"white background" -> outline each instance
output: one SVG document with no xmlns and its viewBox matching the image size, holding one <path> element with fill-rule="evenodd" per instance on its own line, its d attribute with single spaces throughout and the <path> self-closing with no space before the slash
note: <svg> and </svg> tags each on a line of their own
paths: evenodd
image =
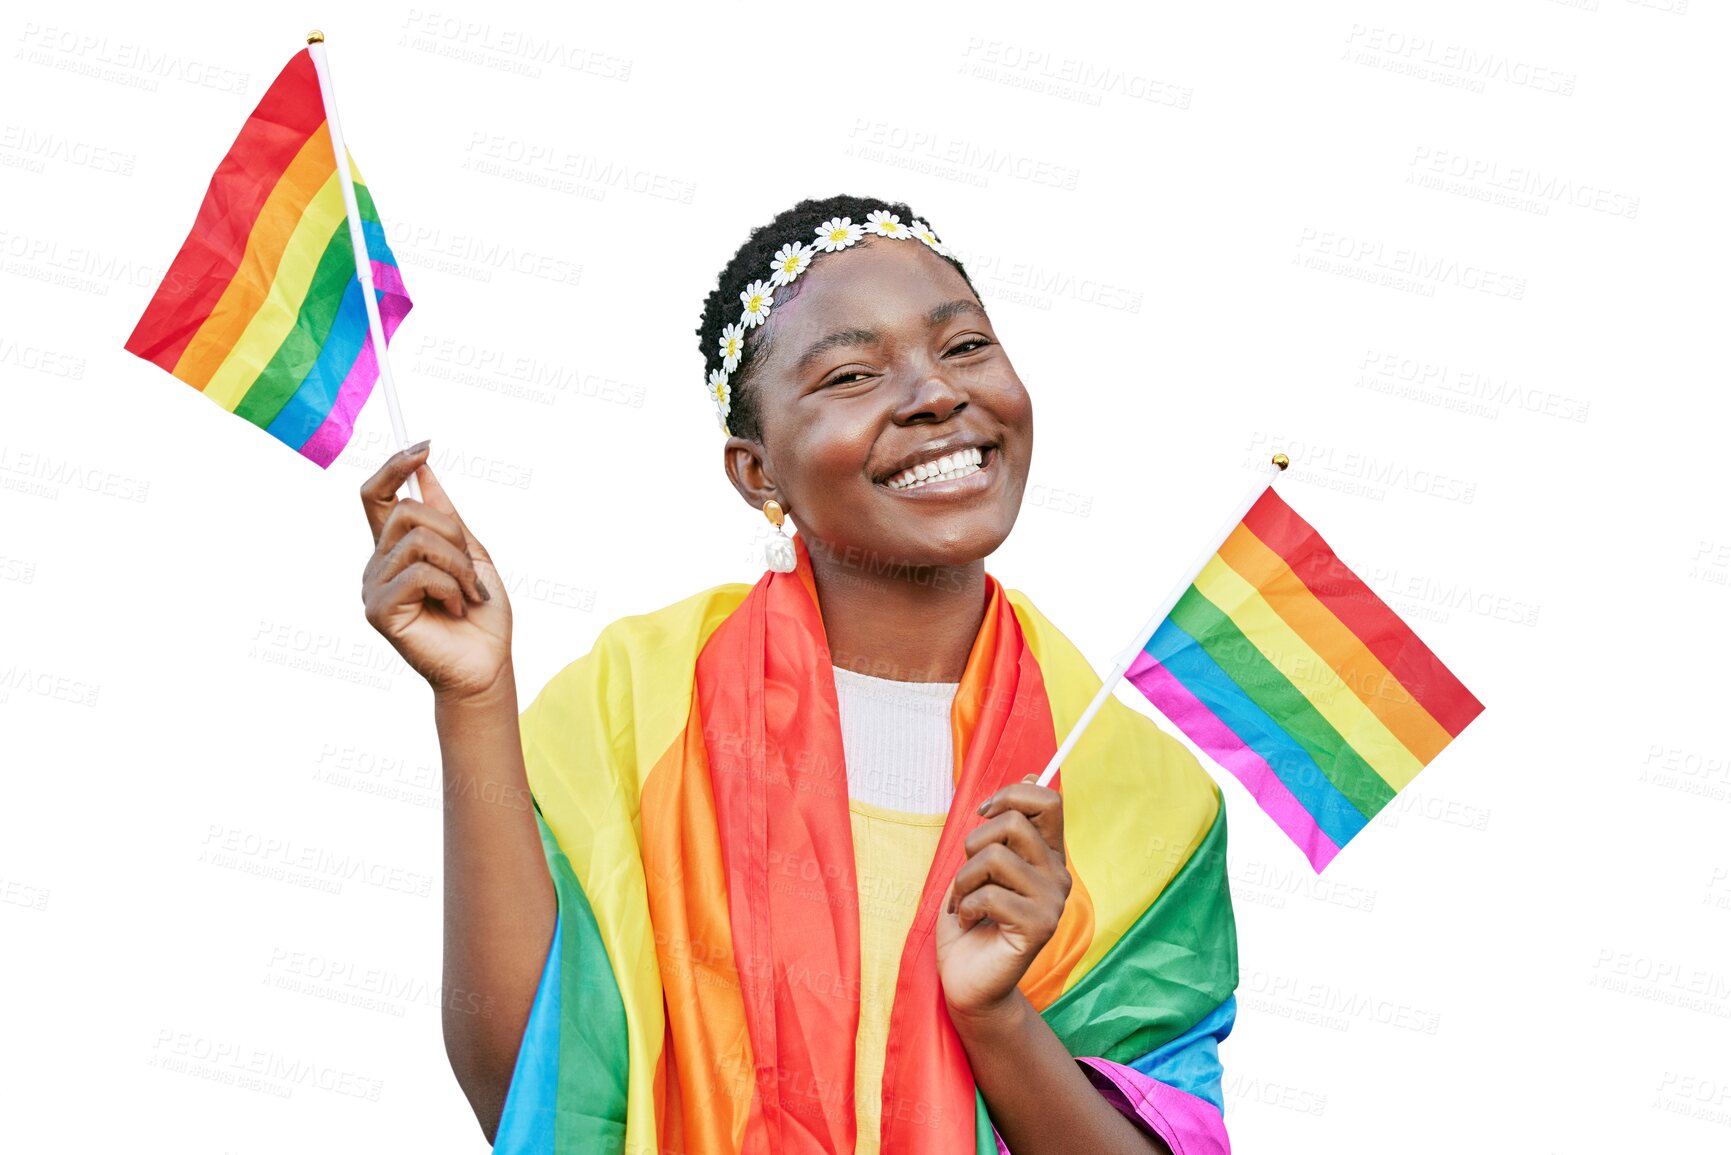
<svg viewBox="0 0 1731 1155">
<path fill-rule="evenodd" d="M 1271 450 L 1295 458 L 1281 491 L 1435 648 L 1489 708 L 1320 878 L 1223 770 L 1242 964 L 1239 1025 L 1222 1049 L 1229 1126 L 1239 1152 L 1707 1152 L 1731 1147 L 1731 746 L 1722 721 L 1731 547 L 1725 500 L 1724 10 L 1683 0 L 1019 7 L 853 6 L 360 6 L 101 5 L 32 1 L 5 17 L 0 157 L 0 961 L 0 1145 L 12 1150 L 484 1151 L 441 1049 L 438 756 L 427 689 L 364 622 L 357 589 L 370 544 L 356 489 L 393 446 L 380 397 L 328 472 L 121 349 L 246 114 L 313 25 L 324 25 L 348 142 L 375 193 L 415 304 L 391 348 L 408 425 L 509 580 L 523 703 L 609 621 L 762 572 L 758 515 L 726 484 L 692 328 L 717 270 L 750 228 L 801 197 L 842 191 L 908 201 L 966 256 L 1038 412 L 1038 446 L 1017 531 L 987 568 L 1034 599 L 1103 669 Z"/>
</svg>

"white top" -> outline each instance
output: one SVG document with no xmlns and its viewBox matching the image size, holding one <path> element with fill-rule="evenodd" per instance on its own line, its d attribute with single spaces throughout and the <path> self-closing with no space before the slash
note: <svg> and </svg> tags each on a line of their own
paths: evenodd
<svg viewBox="0 0 1731 1155">
<path fill-rule="evenodd" d="M 950 710 L 960 682 L 909 682 L 880 678 L 833 666 L 850 799 L 894 810 L 926 814 L 947 813 L 955 790 Z"/>
</svg>

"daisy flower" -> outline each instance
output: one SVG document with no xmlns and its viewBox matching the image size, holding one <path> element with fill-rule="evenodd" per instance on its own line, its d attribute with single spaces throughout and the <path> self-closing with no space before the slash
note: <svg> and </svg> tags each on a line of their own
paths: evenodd
<svg viewBox="0 0 1731 1155">
<path fill-rule="evenodd" d="M 744 309 L 740 323 L 746 328 L 752 328 L 763 322 L 766 318 L 773 303 L 772 285 L 760 280 L 751 283 L 739 296 Z"/>
<path fill-rule="evenodd" d="M 784 286 L 789 284 L 809 266 L 814 255 L 814 250 L 811 246 L 787 243 L 777 252 L 771 263 L 771 283 L 775 286 Z"/>
<path fill-rule="evenodd" d="M 910 226 L 911 233 L 935 251 L 944 255 L 948 255 L 948 251 L 928 225 L 917 219 Z"/>
<path fill-rule="evenodd" d="M 737 367 L 743 351 L 744 326 L 739 323 L 725 326 L 720 341 L 720 352 L 725 370 L 730 373 Z"/>
<path fill-rule="evenodd" d="M 709 376 L 708 393 L 716 404 L 720 413 L 724 419 L 730 408 L 730 389 L 727 372 L 723 370 L 712 370 Z"/>
<path fill-rule="evenodd" d="M 900 223 L 899 215 L 893 214 L 886 210 L 876 210 L 867 215 L 867 230 L 877 235 L 898 239 L 907 239 L 911 234 L 910 229 Z"/>
<path fill-rule="evenodd" d="M 826 252 L 831 252 L 851 246 L 861 238 L 864 231 L 863 226 L 851 222 L 851 217 L 836 217 L 826 222 L 815 230 L 817 238 L 816 247 Z"/>
</svg>

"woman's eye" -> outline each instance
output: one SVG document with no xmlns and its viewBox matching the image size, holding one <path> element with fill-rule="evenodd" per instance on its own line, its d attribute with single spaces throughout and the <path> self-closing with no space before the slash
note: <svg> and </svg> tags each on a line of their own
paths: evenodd
<svg viewBox="0 0 1731 1155">
<path fill-rule="evenodd" d="M 826 387 L 832 385 L 845 384 L 857 379 L 863 378 L 866 374 L 856 371 L 849 371 L 838 374 L 826 380 L 823 384 Z"/>
</svg>

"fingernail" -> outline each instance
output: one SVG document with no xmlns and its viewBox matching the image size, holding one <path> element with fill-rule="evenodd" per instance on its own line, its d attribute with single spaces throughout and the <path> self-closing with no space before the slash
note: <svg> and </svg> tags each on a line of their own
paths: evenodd
<svg viewBox="0 0 1731 1155">
<path fill-rule="evenodd" d="M 976 810 L 977 814 L 983 815 L 990 804 L 990 798 L 986 802 L 982 802 Z"/>
<path fill-rule="evenodd" d="M 490 592 L 483 582 L 482 583 L 477 577 L 476 584 L 483 601 L 490 601 Z"/>
<path fill-rule="evenodd" d="M 428 447 L 430 443 L 430 438 L 421 441 L 409 447 L 404 452 L 412 457 Z"/>
</svg>

